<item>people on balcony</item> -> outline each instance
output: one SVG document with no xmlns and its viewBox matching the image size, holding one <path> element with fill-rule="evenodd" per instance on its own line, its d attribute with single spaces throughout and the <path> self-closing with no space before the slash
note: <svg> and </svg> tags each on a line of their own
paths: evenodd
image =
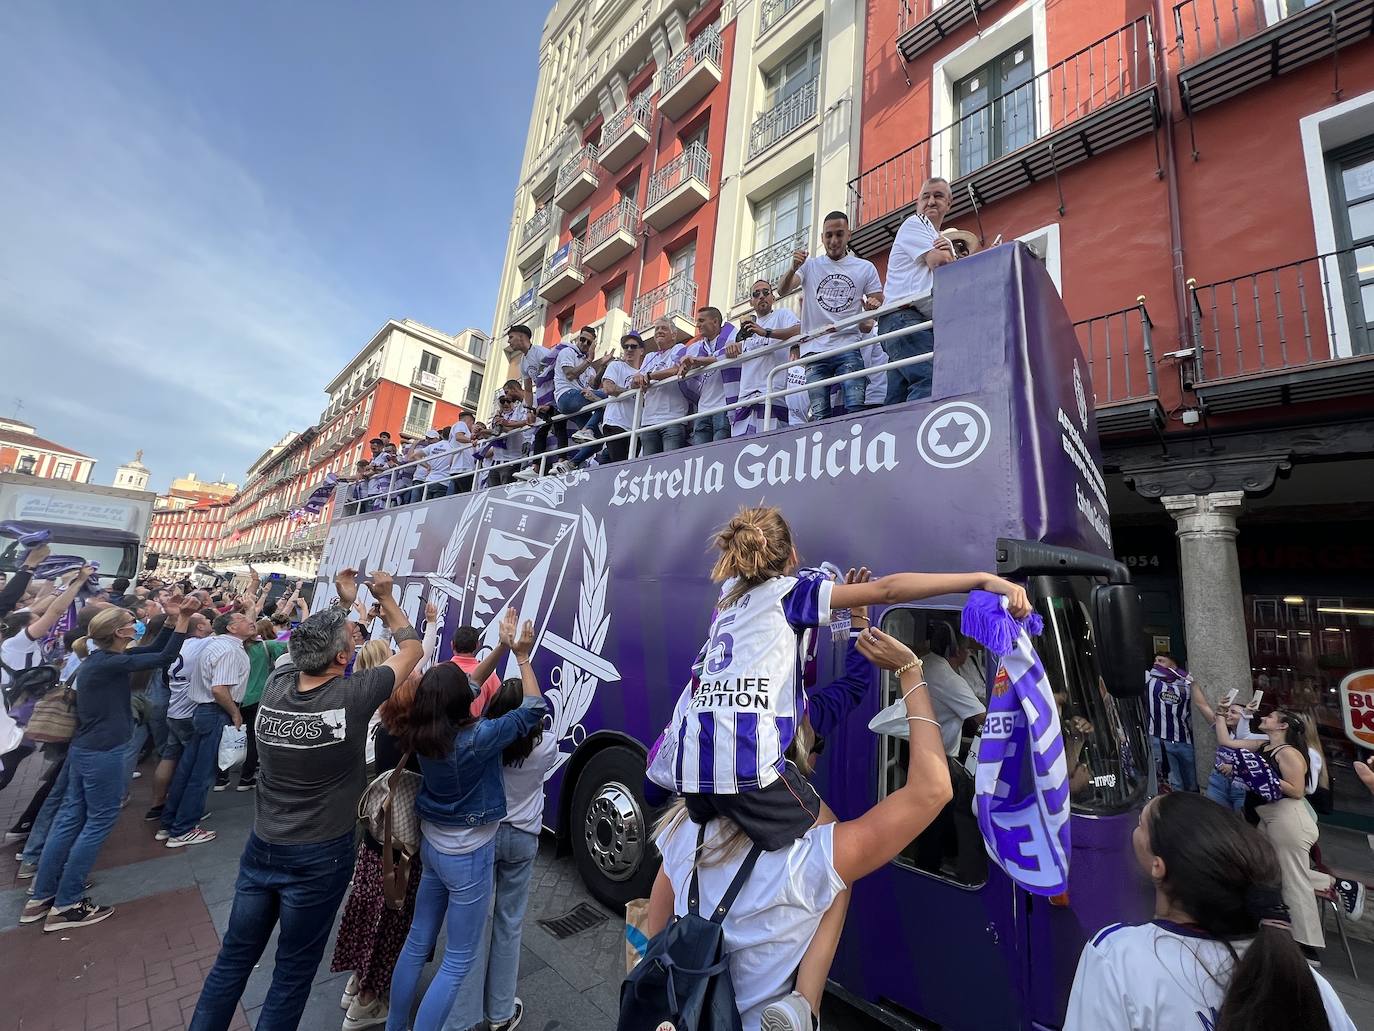
<svg viewBox="0 0 1374 1031">
<path fill-rule="evenodd" d="M 885 295 L 891 299 L 916 298 L 911 304 L 879 316 L 879 334 L 895 333 L 930 321 L 932 310 L 928 300 L 933 288 L 933 274 L 935 269 L 956 259 L 954 243 L 940 234 L 941 225 L 952 204 L 952 191 L 947 180 L 934 176 L 922 185 L 915 212 L 904 220 L 895 237 L 889 256 Z M 886 403 L 893 404 L 930 397 L 933 367 L 932 362 L 921 362 L 889 370 Z M 894 361 L 934 352 L 933 328 L 912 328 L 910 332 L 883 341 L 882 345 L 889 360 Z"/>
<path fill-rule="evenodd" d="M 780 295 L 786 295 L 799 281 L 802 289 L 802 330 L 808 337 L 802 344 L 802 357 L 821 354 L 852 343 L 855 347 L 811 362 L 806 369 L 809 384 L 862 370 L 863 362 L 859 349 L 860 330 L 855 326 L 830 332 L 820 332 L 826 328 L 881 304 L 884 297 L 882 283 L 872 262 L 849 253 L 850 226 L 846 213 L 834 210 L 826 216 L 821 232 L 825 254 L 812 256 L 803 248 L 794 253 L 792 265 L 777 288 Z M 842 382 L 846 410 L 858 410 L 864 403 L 865 383 L 861 377 Z M 832 413 L 829 387 L 815 387 L 810 393 L 812 419 L 829 418 Z"/>
</svg>

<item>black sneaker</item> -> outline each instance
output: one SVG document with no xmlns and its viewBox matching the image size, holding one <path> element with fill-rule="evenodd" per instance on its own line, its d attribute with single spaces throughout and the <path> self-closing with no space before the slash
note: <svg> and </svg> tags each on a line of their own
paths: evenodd
<svg viewBox="0 0 1374 1031">
<path fill-rule="evenodd" d="M 114 911 L 113 907 L 96 905 L 90 898 L 83 898 L 77 903 L 62 910 L 54 908 L 49 911 L 43 927 L 44 933 L 98 923 L 113 915 Z"/>
<path fill-rule="evenodd" d="M 253 790 L 256 785 L 256 777 L 251 777 L 244 779 L 240 779 L 236 789 L 238 791 L 246 791 Z"/>
<path fill-rule="evenodd" d="M 1314 969 L 1319 969 L 1321 966 L 1320 953 L 1315 947 L 1300 943 L 1300 949 L 1310 966 Z"/>
<path fill-rule="evenodd" d="M 220 792 L 226 790 L 229 783 L 229 779 L 227 775 L 218 775 L 212 789 L 214 792 Z"/>
<path fill-rule="evenodd" d="M 1341 899 L 1346 917 L 1352 921 L 1359 921 L 1363 913 L 1366 890 L 1363 883 L 1342 878 L 1337 878 L 1334 882 L 1334 887 Z"/>
<path fill-rule="evenodd" d="M 145 822 L 150 822 L 159 821 L 163 815 L 164 805 L 157 805 L 149 808 L 145 813 L 143 818 Z"/>
<path fill-rule="evenodd" d="M 523 1001 L 518 997 L 514 997 L 514 1014 L 510 1019 L 504 1022 L 490 1024 L 491 1031 L 514 1031 L 520 1025 L 523 1015 Z"/>
</svg>

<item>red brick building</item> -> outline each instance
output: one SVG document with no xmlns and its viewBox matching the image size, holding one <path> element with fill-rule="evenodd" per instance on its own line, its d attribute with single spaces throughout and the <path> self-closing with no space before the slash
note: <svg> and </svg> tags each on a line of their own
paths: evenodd
<svg viewBox="0 0 1374 1031">
<path fill-rule="evenodd" d="M 211 563 L 215 560 L 229 503 L 204 501 L 185 508 L 158 508 L 153 511 L 147 544 L 147 552 L 159 554 L 159 569 L 177 573 L 191 571 L 198 562 Z"/>
<path fill-rule="evenodd" d="M 63 479 L 87 484 L 97 460 L 66 446 L 39 436 L 35 427 L 14 419 L 0 418 L 0 472 L 21 472 L 41 478 Z"/>
</svg>

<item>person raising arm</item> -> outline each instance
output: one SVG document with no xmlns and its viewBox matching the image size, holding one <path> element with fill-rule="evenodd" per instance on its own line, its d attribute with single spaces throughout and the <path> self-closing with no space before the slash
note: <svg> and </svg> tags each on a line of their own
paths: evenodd
<svg viewBox="0 0 1374 1031">
<path fill-rule="evenodd" d="M 391 631 L 397 650 L 382 664 L 393 672 L 396 684 L 403 683 L 423 657 L 423 648 L 420 640 L 392 596 L 394 580 L 391 573 L 374 570 L 367 582 L 367 586 L 380 607 L 380 614 L 384 625 Z M 356 604 L 358 591 L 357 570 L 347 569 L 339 573 L 335 581 L 340 601 L 346 609 Z M 303 683 L 307 678 L 303 675 Z"/>
</svg>

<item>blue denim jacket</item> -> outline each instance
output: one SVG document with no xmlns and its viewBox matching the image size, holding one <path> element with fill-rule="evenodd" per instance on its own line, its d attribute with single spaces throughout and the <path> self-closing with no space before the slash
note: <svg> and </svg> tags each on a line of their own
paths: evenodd
<svg viewBox="0 0 1374 1031">
<path fill-rule="evenodd" d="M 501 755 L 506 746 L 535 730 L 547 709 L 542 698 L 526 698 L 520 708 L 494 719 L 480 719 L 457 733 L 452 752 L 444 759 L 419 758 L 423 781 L 416 802 L 417 812 L 422 819 L 441 826 L 476 826 L 500 821 L 507 814 L 501 767 Z"/>
</svg>

